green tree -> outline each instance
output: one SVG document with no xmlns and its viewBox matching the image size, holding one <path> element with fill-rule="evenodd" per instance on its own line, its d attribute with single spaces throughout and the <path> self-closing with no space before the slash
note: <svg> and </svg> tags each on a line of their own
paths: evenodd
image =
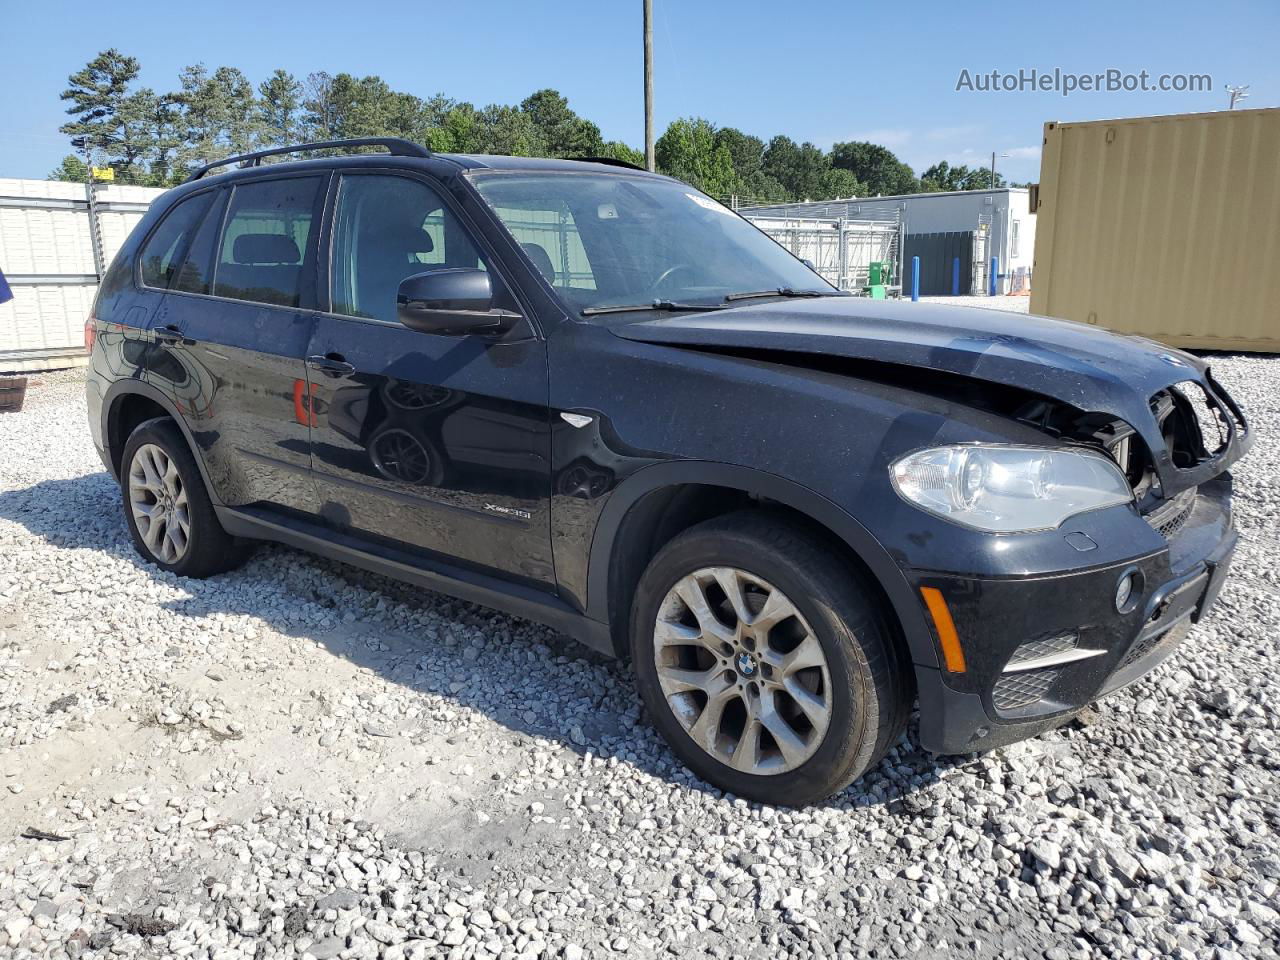
<svg viewBox="0 0 1280 960">
<path fill-rule="evenodd" d="M 740 198 L 745 198 L 747 202 L 782 202 L 792 199 L 789 192 L 784 186 L 771 176 L 762 171 L 754 177 L 741 182 L 738 193 Z"/>
<path fill-rule="evenodd" d="M 547 156 L 558 157 L 598 156 L 604 142 L 597 125 L 581 117 L 569 107 L 567 99 L 554 89 L 543 89 L 532 94 L 521 103 L 520 108 L 531 120 Z"/>
<path fill-rule="evenodd" d="M 130 110 L 136 110 L 137 124 L 143 143 L 149 169 L 145 175 L 138 178 L 138 182 L 154 186 L 168 186 L 181 181 L 186 172 L 175 165 L 175 157 L 183 142 L 182 109 L 173 94 L 156 95 L 149 88 L 138 92 L 136 101 L 130 105 Z"/>
<path fill-rule="evenodd" d="M 990 169 L 982 167 L 969 168 L 959 179 L 959 186 L 955 189 L 964 190 L 988 189 L 994 187 L 1002 187 L 1008 185 L 1004 177 L 997 172 L 993 183 Z M 962 166 L 961 170 L 967 169 Z"/>
<path fill-rule="evenodd" d="M 741 181 L 749 181 L 761 174 L 765 144 L 760 138 L 746 134 L 734 127 L 724 127 L 716 130 L 715 141 L 717 146 L 723 146 L 729 153 L 735 173 Z"/>
<path fill-rule="evenodd" d="M 121 181 L 164 185 L 181 178 L 189 167 L 265 145 L 375 136 L 404 136 L 437 151 L 561 157 L 605 156 L 643 165 L 642 153 L 621 141 L 605 142 L 597 125 L 576 113 L 556 89 L 536 90 L 517 105 L 491 104 L 482 110 L 439 93 L 426 99 L 393 88 L 379 77 L 317 71 L 301 82 L 285 70 L 277 70 L 255 87 L 238 68 L 224 66 L 210 72 L 202 63 L 182 69 L 177 92 L 158 94 L 149 88 L 133 89 L 140 63 L 114 49 L 104 51 L 71 76 L 63 97 L 73 118 L 60 128 L 71 137 L 85 137 L 93 163 L 110 163 Z M 718 128 L 704 118 L 683 118 L 671 124 L 658 142 L 658 164 L 667 172 L 721 198 L 735 195 L 746 202 L 828 198 L 909 192 L 919 188 L 911 169 L 885 147 L 865 142 L 838 143 L 829 156 L 816 146 L 778 135 L 768 142 L 732 127 Z M 983 169 L 939 163 L 924 172 L 927 189 L 950 190 L 986 187 L 990 177 Z M 56 176 L 81 176 L 78 157 L 54 170 Z"/>
<path fill-rule="evenodd" d="M 773 201 L 783 201 L 791 198 L 789 191 L 776 179 L 765 172 L 763 165 L 764 160 L 765 144 L 762 139 L 745 133 L 735 127 L 717 128 L 716 135 L 717 145 L 725 147 L 729 152 L 735 175 L 735 184 L 731 192 L 746 202 Z"/>
<path fill-rule="evenodd" d="M 632 147 L 621 141 L 614 140 L 603 143 L 598 156 L 619 160 L 643 168 L 645 163 L 645 158 L 643 150 Z"/>
<path fill-rule="evenodd" d="M 146 112 L 145 96 L 130 93 L 129 88 L 140 71 L 139 61 L 111 48 L 100 53 L 82 69 L 70 75 L 67 88 L 59 97 L 70 104 L 65 111 L 74 117 L 58 129 L 72 138 L 85 137 L 92 160 L 111 162 L 127 174 L 132 174 L 143 159 L 147 146 L 139 128 L 141 116 Z"/>
<path fill-rule="evenodd" d="M 893 195 L 915 192 L 918 188 L 918 183 L 912 170 L 885 147 L 867 142 L 845 142 L 834 144 L 831 155 L 832 166 L 848 170 L 866 187 L 868 195 Z"/>
<path fill-rule="evenodd" d="M 183 68 L 180 76 L 181 90 L 173 96 L 181 108 L 182 146 L 176 151 L 179 167 L 191 167 L 227 156 L 250 151 L 258 141 L 259 119 L 252 86 L 240 70 L 230 67 L 219 67 L 211 74 L 202 63 Z"/>
<path fill-rule="evenodd" d="M 944 160 L 925 170 L 921 175 L 921 190 L 928 192 L 938 192 L 985 189 L 993 187 L 990 169 L 982 167 L 971 168 L 966 165 L 951 166 Z M 1004 178 L 997 173 L 994 186 L 1006 186 Z"/>
<path fill-rule="evenodd" d="M 429 149 L 439 152 L 470 153 L 481 153 L 484 148 L 485 134 L 480 114 L 472 104 L 464 102 L 452 105 L 437 124 L 428 131 L 425 144 Z"/>
<path fill-rule="evenodd" d="M 925 192 L 940 192 L 951 191 L 959 189 L 957 185 L 958 180 L 957 175 L 962 169 L 967 171 L 967 167 L 951 167 L 945 160 L 931 166 L 921 173 L 921 190 Z"/>
<path fill-rule="evenodd" d="M 482 153 L 518 156 L 546 156 L 547 149 L 540 130 L 532 115 L 519 107 L 495 104 L 486 107 L 480 114 L 478 119 Z"/>
<path fill-rule="evenodd" d="M 333 78 L 331 92 L 335 111 L 334 136 L 338 138 L 350 138 L 381 135 L 386 133 L 390 117 L 390 87 L 376 75 L 359 79 L 348 73 L 340 73 Z"/>
<path fill-rule="evenodd" d="M 259 84 L 256 108 L 260 136 L 264 145 L 286 145 L 298 141 L 303 134 L 302 102 L 303 98 L 303 86 L 291 73 L 278 68 L 268 79 Z"/>
<path fill-rule="evenodd" d="M 308 139 L 321 140 L 384 136 L 395 136 L 413 139 L 425 139 L 431 127 L 431 119 L 438 106 L 436 102 L 426 103 L 414 95 L 393 90 L 383 79 L 375 75 L 358 78 L 345 72 L 334 76 L 321 72 L 310 75 L 302 93 L 302 126 Z"/>
<path fill-rule="evenodd" d="M 417 141 L 423 136 L 428 128 L 428 107 L 421 99 L 414 95 L 402 92 L 392 92 L 387 101 L 385 113 L 387 134 Z"/>
<path fill-rule="evenodd" d="M 726 145 L 717 145 L 715 127 L 704 118 L 682 118 L 671 123 L 655 145 L 655 156 L 657 167 L 665 173 L 692 185 L 711 196 L 723 198 L 733 193 L 736 183 L 731 155 Z"/>
<path fill-rule="evenodd" d="M 866 187 L 849 171 L 842 168 L 830 167 L 821 175 L 817 198 L 824 199 L 849 198 L 864 196 L 867 192 Z"/>
<path fill-rule="evenodd" d="M 303 86 L 302 119 L 306 141 L 321 141 L 335 139 L 337 127 L 337 108 L 333 94 L 333 86 L 334 78 L 326 72 L 320 71 L 309 74 Z"/>
<path fill-rule="evenodd" d="M 92 163 L 114 167 L 118 182 L 165 185 L 171 181 L 172 156 L 184 138 L 178 123 L 180 108 L 171 94 L 159 95 L 149 88 L 130 89 L 139 72 L 139 62 L 134 58 L 125 56 L 113 48 L 101 53 L 69 78 L 69 87 L 60 97 L 71 104 L 67 111 L 76 117 L 59 128 L 74 138 L 85 137 Z"/>
<path fill-rule="evenodd" d="M 771 139 L 763 154 L 762 163 L 763 172 L 779 183 L 787 192 L 792 199 L 800 200 L 813 199 L 826 199 L 827 184 L 826 178 L 831 168 L 830 162 L 821 149 L 811 143 L 797 144 L 788 137 L 780 135 Z"/>
<path fill-rule="evenodd" d="M 48 175 L 47 179 L 55 181 L 65 181 L 83 183 L 88 179 L 89 168 L 82 159 L 73 154 L 66 155 L 59 165 Z"/>
</svg>

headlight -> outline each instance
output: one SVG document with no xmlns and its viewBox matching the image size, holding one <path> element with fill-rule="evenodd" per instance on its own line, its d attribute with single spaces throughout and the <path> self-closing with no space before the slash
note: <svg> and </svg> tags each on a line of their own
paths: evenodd
<svg viewBox="0 0 1280 960">
<path fill-rule="evenodd" d="M 937 515 L 971 528 L 998 533 L 1025 532 L 1054 529 L 1076 514 L 1130 502 L 1133 494 L 1125 477 L 1113 461 L 1101 454 L 1044 448 L 986 445 L 954 445 L 924 450 L 902 457 L 890 469 L 896 491 L 907 501 Z"/>
</svg>

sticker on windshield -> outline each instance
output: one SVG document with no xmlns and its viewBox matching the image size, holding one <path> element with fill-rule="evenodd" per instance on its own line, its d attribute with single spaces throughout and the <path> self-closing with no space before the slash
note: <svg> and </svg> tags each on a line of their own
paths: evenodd
<svg viewBox="0 0 1280 960">
<path fill-rule="evenodd" d="M 702 196 L 691 193 L 686 193 L 686 196 L 700 206 L 712 211 L 733 216 L 733 211 L 710 199 Z"/>
<path fill-rule="evenodd" d="M 618 219 L 618 213 L 616 207 L 613 203 L 602 203 L 598 205 L 597 212 L 598 219 L 605 220 Z"/>
</svg>

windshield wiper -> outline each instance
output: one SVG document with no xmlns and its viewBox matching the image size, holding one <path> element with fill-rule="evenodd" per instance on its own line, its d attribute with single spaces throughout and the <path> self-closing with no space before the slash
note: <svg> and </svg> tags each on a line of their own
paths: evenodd
<svg viewBox="0 0 1280 960">
<path fill-rule="evenodd" d="M 686 303 L 662 299 L 658 299 L 648 303 L 632 305 L 616 305 L 593 307 L 586 308 L 580 311 L 581 315 L 586 316 L 614 313 L 641 311 L 711 311 L 725 308 L 722 304 L 702 304 Z"/>
<path fill-rule="evenodd" d="M 771 297 L 796 297 L 801 298 L 820 297 L 834 295 L 833 292 L 814 290 L 802 290 L 786 287 L 781 287 L 768 290 L 732 293 L 725 296 L 725 303 L 743 299 Z"/>
</svg>

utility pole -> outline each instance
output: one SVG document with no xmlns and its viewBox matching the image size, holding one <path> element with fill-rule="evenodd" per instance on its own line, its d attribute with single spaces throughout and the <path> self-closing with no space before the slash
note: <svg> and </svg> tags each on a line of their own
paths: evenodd
<svg viewBox="0 0 1280 960">
<path fill-rule="evenodd" d="M 1250 85 L 1232 86 L 1234 85 L 1225 85 L 1225 89 L 1229 94 L 1229 110 L 1233 110 L 1236 104 L 1240 101 L 1249 97 L 1248 90 Z"/>
<path fill-rule="evenodd" d="M 656 167 L 653 121 L 653 68 L 652 45 L 652 0 L 643 0 L 644 105 L 645 117 L 645 165 L 647 170 L 654 171 Z"/>
</svg>

